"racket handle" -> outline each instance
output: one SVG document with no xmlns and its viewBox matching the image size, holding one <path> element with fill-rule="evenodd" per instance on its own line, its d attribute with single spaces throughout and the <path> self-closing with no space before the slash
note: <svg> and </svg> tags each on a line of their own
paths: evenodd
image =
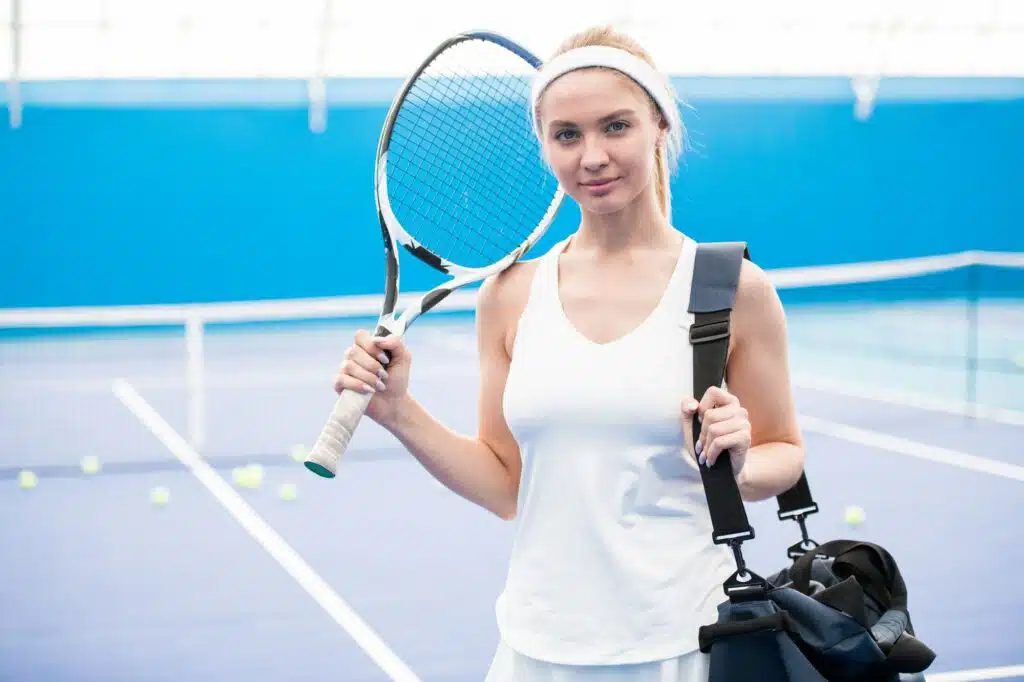
<svg viewBox="0 0 1024 682">
<path fill-rule="evenodd" d="M 343 389 L 321 434 L 304 463 L 307 469 L 322 477 L 333 478 L 336 474 L 341 458 L 346 450 L 360 420 L 363 416 L 374 394 Z"/>
</svg>

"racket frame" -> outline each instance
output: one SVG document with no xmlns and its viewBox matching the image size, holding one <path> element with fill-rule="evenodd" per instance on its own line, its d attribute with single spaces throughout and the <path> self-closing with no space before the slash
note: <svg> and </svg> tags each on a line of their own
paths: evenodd
<svg viewBox="0 0 1024 682">
<path fill-rule="evenodd" d="M 387 166 L 389 145 L 397 117 L 410 90 L 422 74 L 442 52 L 460 43 L 471 40 L 483 40 L 495 43 L 515 54 L 536 70 L 541 66 L 541 60 L 520 45 L 502 35 L 488 31 L 468 31 L 456 34 L 439 43 L 406 80 L 392 101 L 378 143 L 375 165 L 375 201 L 385 253 L 385 288 L 381 311 L 374 334 L 379 337 L 392 335 L 403 336 L 416 319 L 439 304 L 451 293 L 467 285 L 482 281 L 510 267 L 537 243 L 551 225 L 565 198 L 564 189 L 557 183 L 547 210 L 527 238 L 515 249 L 499 260 L 484 267 L 465 267 L 449 261 L 426 249 L 408 233 L 392 210 L 387 191 Z M 357 423 L 352 425 L 340 449 L 328 445 L 327 433 L 337 415 L 352 408 L 344 405 L 357 404 L 360 419 L 373 395 L 344 389 L 339 396 L 327 425 L 305 461 L 306 468 L 323 478 L 333 478 Z M 410 301 L 399 316 L 395 315 L 399 297 L 400 283 L 399 247 L 403 248 L 414 257 L 451 278 Z"/>
</svg>

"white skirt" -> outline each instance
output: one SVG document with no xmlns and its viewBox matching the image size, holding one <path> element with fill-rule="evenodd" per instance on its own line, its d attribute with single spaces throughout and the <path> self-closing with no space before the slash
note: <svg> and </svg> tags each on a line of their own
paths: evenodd
<svg viewBox="0 0 1024 682">
<path fill-rule="evenodd" d="M 549 663 L 527 657 L 511 649 L 502 640 L 493 660 L 485 682 L 709 682 L 709 656 L 697 650 L 672 659 L 639 664 L 580 666 Z"/>
</svg>

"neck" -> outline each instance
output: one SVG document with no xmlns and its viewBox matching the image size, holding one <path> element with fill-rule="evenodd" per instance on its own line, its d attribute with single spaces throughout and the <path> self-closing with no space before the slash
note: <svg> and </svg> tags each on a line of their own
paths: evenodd
<svg viewBox="0 0 1024 682">
<path fill-rule="evenodd" d="M 662 213 L 652 184 L 636 200 L 618 212 L 606 214 L 596 214 L 584 212 L 579 230 L 573 241 L 573 247 L 607 253 L 619 252 L 638 246 L 658 248 L 675 244 L 679 236 Z"/>
</svg>

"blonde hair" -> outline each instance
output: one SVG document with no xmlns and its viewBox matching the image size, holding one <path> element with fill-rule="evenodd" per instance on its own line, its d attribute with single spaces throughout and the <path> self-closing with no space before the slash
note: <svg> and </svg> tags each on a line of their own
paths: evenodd
<svg viewBox="0 0 1024 682">
<path fill-rule="evenodd" d="M 574 49 L 593 46 L 611 47 L 623 50 L 645 61 L 656 69 L 653 58 L 635 39 L 609 26 L 599 26 L 589 28 L 570 36 L 557 47 L 552 56 L 553 58 Z M 684 135 L 682 123 L 669 130 L 664 142 L 659 142 L 655 152 L 655 187 L 657 199 L 663 214 L 666 218 L 671 218 L 671 198 L 670 179 L 682 150 Z M 675 97 L 670 81 L 666 77 L 664 86 Z M 660 116 L 660 110 L 652 98 L 648 96 L 651 106 Z M 622 76 L 632 83 L 628 76 Z"/>
</svg>

